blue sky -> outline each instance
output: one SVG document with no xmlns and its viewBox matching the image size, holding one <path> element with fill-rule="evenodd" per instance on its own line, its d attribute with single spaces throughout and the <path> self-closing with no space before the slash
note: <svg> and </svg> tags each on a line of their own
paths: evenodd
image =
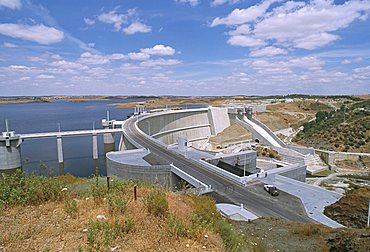
<svg viewBox="0 0 370 252">
<path fill-rule="evenodd" d="M 0 95 L 75 95 L 86 94 L 119 95 L 261 95 L 298 93 L 311 94 L 359 94 L 370 93 L 370 0 L 359 0 L 344 1 L 320 0 L 304 1 L 266 0 L 262 1 L 244 0 L 134 0 L 128 1 L 58 0 L 0 0 Z"/>
</svg>

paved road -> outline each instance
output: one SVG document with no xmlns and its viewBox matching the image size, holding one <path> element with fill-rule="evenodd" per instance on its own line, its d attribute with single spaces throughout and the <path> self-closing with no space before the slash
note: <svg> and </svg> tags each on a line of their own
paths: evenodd
<svg viewBox="0 0 370 252">
<path fill-rule="evenodd" d="M 238 204 L 243 203 L 246 208 L 259 216 L 268 216 L 281 217 L 289 220 L 309 222 L 313 221 L 304 213 L 295 212 L 296 206 L 289 206 L 289 204 L 279 202 L 279 197 L 273 198 L 268 195 L 260 195 L 252 191 L 254 191 L 253 187 L 244 187 L 229 180 L 204 168 L 196 162 L 174 153 L 174 151 L 169 150 L 146 135 L 141 133 L 135 126 L 136 118 L 132 118 L 127 120 L 124 126 L 124 131 L 127 137 L 143 147 L 148 148 L 154 154 L 160 156 L 192 176 L 211 186 L 219 194 L 229 199 L 233 202 Z M 296 200 L 292 200 L 292 205 L 296 203 Z"/>
</svg>

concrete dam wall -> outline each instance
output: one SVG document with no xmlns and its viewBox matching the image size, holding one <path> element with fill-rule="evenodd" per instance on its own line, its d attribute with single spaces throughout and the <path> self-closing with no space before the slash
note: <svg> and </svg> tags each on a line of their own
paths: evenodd
<svg viewBox="0 0 370 252">
<path fill-rule="evenodd" d="M 202 140 L 207 139 L 210 135 L 215 135 L 231 125 L 226 108 L 214 108 L 212 107 L 207 109 L 199 109 L 179 111 L 172 111 L 155 114 L 147 116 L 138 122 L 138 126 L 142 131 L 156 139 L 166 144 L 172 144 L 176 143 L 179 136 L 183 136 L 187 137 L 189 142 L 195 143 Z"/>
</svg>

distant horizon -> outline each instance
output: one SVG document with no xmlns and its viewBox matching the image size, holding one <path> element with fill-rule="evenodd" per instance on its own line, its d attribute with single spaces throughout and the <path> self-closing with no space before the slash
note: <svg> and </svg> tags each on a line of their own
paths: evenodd
<svg viewBox="0 0 370 252">
<path fill-rule="evenodd" d="M 142 97 L 146 98 L 155 97 L 234 97 L 238 96 L 249 97 L 273 97 L 277 96 L 277 97 L 281 96 L 284 97 L 297 95 L 295 96 L 306 96 L 313 97 L 317 96 L 322 97 L 332 97 L 339 96 L 337 97 L 356 96 L 366 96 L 370 95 L 370 93 L 367 94 L 312 94 L 289 94 L 257 95 L 247 95 L 243 94 L 225 95 L 170 95 L 166 94 L 160 95 L 142 95 L 136 94 L 130 95 L 120 94 L 110 95 L 112 94 L 105 95 L 95 94 L 65 95 L 61 94 L 39 95 L 12 95 L 6 96 L 0 95 L 0 99 L 2 98 L 6 98 L 39 97 L 56 97 L 60 96 L 65 97 L 121 97 Z"/>
<path fill-rule="evenodd" d="M 234 94 L 275 95 L 295 93 L 322 95 L 357 95 L 368 93 L 370 89 L 370 0 L 215 0 L 105 1 L 92 0 L 87 3 L 79 1 L 11 0 L 0 0 L 0 89 L 3 96 L 43 96 L 56 94 L 69 95 L 110 95 L 114 94 L 139 95 L 229 96 Z"/>
</svg>

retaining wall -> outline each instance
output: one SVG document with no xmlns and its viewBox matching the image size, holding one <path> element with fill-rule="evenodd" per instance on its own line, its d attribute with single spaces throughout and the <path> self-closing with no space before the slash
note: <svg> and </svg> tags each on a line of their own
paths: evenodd
<svg viewBox="0 0 370 252">
<path fill-rule="evenodd" d="M 361 155 L 361 157 L 367 156 L 365 157 L 370 157 L 370 154 L 368 153 L 358 153 L 342 152 L 338 152 L 330 151 L 315 149 L 316 154 L 318 154 L 322 160 L 326 163 L 330 165 L 335 165 L 335 161 L 340 160 L 348 160 L 357 161 Z"/>
</svg>

